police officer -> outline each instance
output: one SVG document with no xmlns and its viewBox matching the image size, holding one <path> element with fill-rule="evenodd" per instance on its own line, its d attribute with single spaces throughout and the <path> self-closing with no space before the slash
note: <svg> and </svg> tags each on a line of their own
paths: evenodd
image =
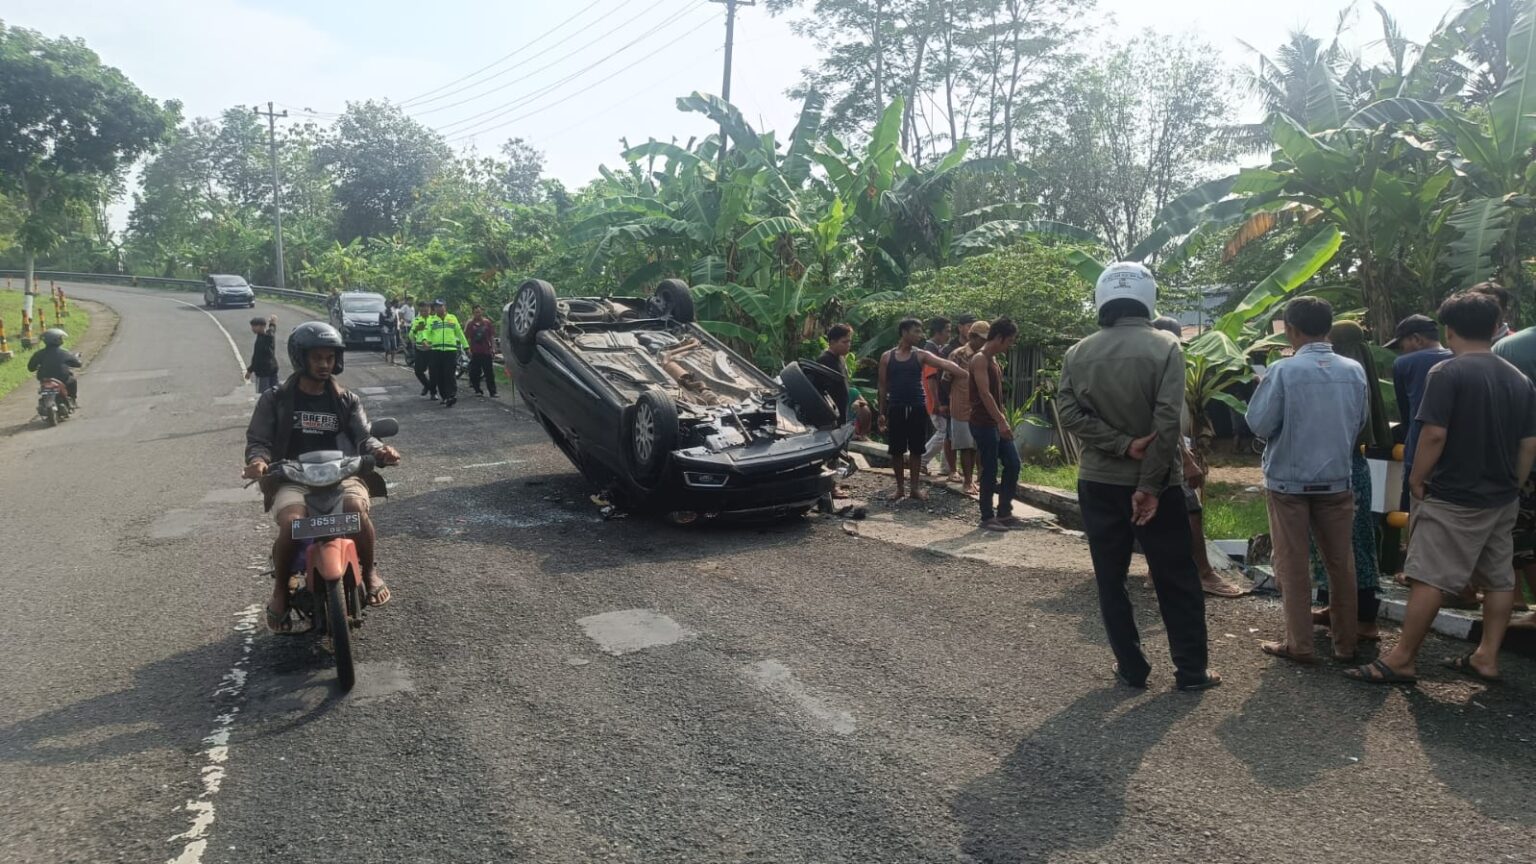
<svg viewBox="0 0 1536 864">
<path fill-rule="evenodd" d="M 442 397 L 444 407 L 452 407 L 456 402 L 457 381 L 456 376 L 458 355 L 461 350 L 467 349 L 467 340 L 456 317 L 446 312 L 446 303 L 438 298 L 433 304 L 432 313 L 427 325 L 427 340 L 431 347 L 431 381 L 438 395 Z"/>
<path fill-rule="evenodd" d="M 405 337 L 412 346 L 411 359 L 414 374 L 422 386 L 421 396 L 431 396 L 435 402 L 438 395 L 435 384 L 429 376 L 432 354 L 428 340 L 428 327 L 432 319 L 428 312 L 428 304 L 423 301 L 417 305 L 417 314 L 413 319 Z"/>
</svg>

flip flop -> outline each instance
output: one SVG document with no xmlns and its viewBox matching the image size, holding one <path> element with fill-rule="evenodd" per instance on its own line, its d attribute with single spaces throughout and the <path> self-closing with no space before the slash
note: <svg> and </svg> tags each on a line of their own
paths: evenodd
<svg viewBox="0 0 1536 864">
<path fill-rule="evenodd" d="M 388 604 L 392 598 L 392 594 L 388 586 L 381 581 L 378 587 L 367 591 L 367 606 L 370 608 L 378 608 Z"/>
<path fill-rule="evenodd" d="M 1346 678 L 1362 683 L 1373 684 L 1417 684 L 1416 676 L 1401 675 L 1394 670 L 1381 659 L 1377 659 L 1368 664 L 1344 671 Z"/>
<path fill-rule="evenodd" d="M 293 623 L 291 619 L 291 609 L 286 609 L 280 616 L 268 605 L 265 609 L 266 617 L 266 625 L 269 632 L 279 635 L 291 635 Z"/>
<path fill-rule="evenodd" d="M 1489 676 L 1479 671 L 1472 665 L 1471 660 L 1473 655 L 1469 653 L 1446 661 L 1443 665 L 1447 668 L 1462 674 L 1490 684 L 1503 683 L 1502 677 L 1497 675 Z"/>
<path fill-rule="evenodd" d="M 1272 641 L 1261 643 L 1260 647 L 1265 654 L 1297 663 L 1301 665 L 1314 666 L 1320 664 L 1320 659 L 1313 654 L 1299 654 L 1294 652 L 1282 642 Z"/>
<path fill-rule="evenodd" d="M 1246 595 L 1248 592 L 1237 586 L 1223 581 L 1219 589 L 1213 588 L 1202 581 L 1202 591 L 1209 596 L 1228 599 L 1235 599 Z"/>
</svg>

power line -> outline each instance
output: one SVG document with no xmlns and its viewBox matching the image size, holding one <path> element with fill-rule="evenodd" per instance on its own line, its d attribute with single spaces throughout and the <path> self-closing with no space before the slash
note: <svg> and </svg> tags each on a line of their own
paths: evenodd
<svg viewBox="0 0 1536 864">
<path fill-rule="evenodd" d="M 416 112 L 417 116 L 460 106 L 508 88 L 515 84 L 537 76 L 564 61 L 587 51 L 609 36 L 648 14 L 657 3 L 584 45 L 540 68 L 471 97 L 451 104 Z M 692 7 L 686 7 L 666 17 L 630 42 L 613 51 L 609 52 L 601 59 L 584 68 L 588 70 L 603 63 L 649 36 L 682 18 L 700 3 Z M 520 101 L 516 99 L 464 118 L 444 124 L 444 128 L 461 125 L 506 107 L 514 105 Z"/>
<path fill-rule="evenodd" d="M 604 0 L 594 0 L 590 4 L 568 18 L 513 51 L 474 71 L 437 88 L 402 101 L 400 105 L 404 107 L 423 101 L 436 101 L 427 97 L 440 92 L 496 66 L 552 34 L 583 15 Z M 627 4 L 631 0 L 624 0 L 621 6 Z"/>
<path fill-rule="evenodd" d="M 634 62 L 589 85 L 566 98 L 566 100 L 580 96 L 656 55 L 713 22 L 707 19 L 660 46 L 653 51 L 639 58 Z M 553 102 L 505 121 L 490 126 L 464 131 L 450 139 L 450 143 L 461 141 L 513 124 L 550 109 L 561 103 Z"/>
<path fill-rule="evenodd" d="M 461 129 L 450 132 L 456 126 L 477 126 L 508 114 L 547 94 L 596 69 L 642 42 L 648 37 L 674 24 L 687 14 L 705 5 L 705 0 L 701 0 L 690 7 L 670 15 L 649 29 L 603 57 L 595 63 L 591 63 L 556 81 L 516 98 L 452 122 L 439 126 L 435 131 L 445 135 L 465 131 Z"/>
<path fill-rule="evenodd" d="M 637 98 L 657 88 L 663 82 L 648 81 L 645 85 L 617 100 L 599 111 L 585 113 L 583 118 L 557 131 L 545 135 L 533 142 L 537 146 L 543 146 L 589 123 L 598 116 L 602 116 L 630 103 Z M 679 70 L 693 72 L 683 67 L 673 67 L 673 75 L 666 78 L 664 82 L 670 82 Z M 713 53 L 722 53 L 723 46 L 714 49 Z"/>
</svg>

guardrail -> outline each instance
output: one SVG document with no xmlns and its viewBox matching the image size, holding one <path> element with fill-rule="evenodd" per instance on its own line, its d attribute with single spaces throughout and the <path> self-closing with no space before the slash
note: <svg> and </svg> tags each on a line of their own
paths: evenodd
<svg viewBox="0 0 1536 864">
<path fill-rule="evenodd" d="M 131 287 L 157 287 L 190 290 L 201 290 L 205 283 L 200 280 L 175 279 L 118 274 L 102 274 L 36 270 L 33 275 L 36 281 L 50 281 L 80 282 Z M 252 285 L 254 291 L 271 296 L 324 304 L 328 298 L 327 294 L 291 289 Z M 14 278 L 25 279 L 25 270 L 0 270 L 0 278 Z"/>
</svg>

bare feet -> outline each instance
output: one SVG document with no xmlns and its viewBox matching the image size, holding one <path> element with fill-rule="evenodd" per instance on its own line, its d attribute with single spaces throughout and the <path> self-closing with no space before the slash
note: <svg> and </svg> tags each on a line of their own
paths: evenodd
<svg viewBox="0 0 1536 864">
<path fill-rule="evenodd" d="M 911 498 L 918 501 L 926 501 L 928 497 L 928 494 L 920 488 L 914 487 L 910 495 Z"/>
<path fill-rule="evenodd" d="M 963 493 L 969 496 L 979 496 L 979 488 L 974 482 L 965 486 L 963 490 Z"/>
</svg>

